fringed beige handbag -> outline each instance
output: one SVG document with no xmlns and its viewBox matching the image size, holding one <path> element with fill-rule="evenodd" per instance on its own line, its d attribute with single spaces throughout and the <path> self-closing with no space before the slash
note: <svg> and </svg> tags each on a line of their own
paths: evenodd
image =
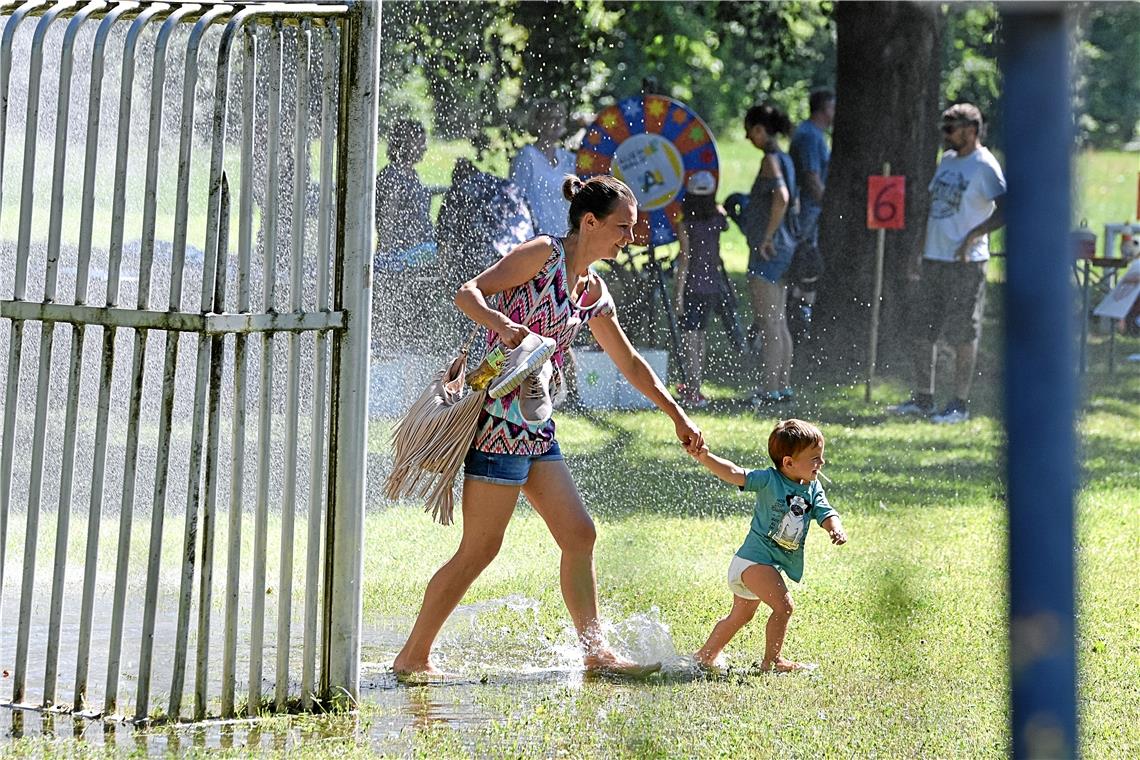
<svg viewBox="0 0 1140 760">
<path fill-rule="evenodd" d="M 492 350 L 469 376 L 465 370 L 469 348 L 477 333 L 478 327 L 465 342 L 456 359 L 434 379 L 394 427 L 392 439 L 394 463 L 385 488 L 385 495 L 390 499 L 426 497 L 425 511 L 431 511 L 434 519 L 446 526 L 453 522 L 455 478 L 475 437 L 480 412 L 487 397 L 500 398 L 540 372 L 556 349 L 555 340 L 531 333 L 525 336 L 519 346 L 504 353 L 499 347 Z M 549 413 L 549 402 L 544 406 Z"/>
<path fill-rule="evenodd" d="M 426 498 L 425 511 L 430 511 L 434 519 L 446 526 L 453 522 L 454 496 L 454 481 L 474 438 L 479 415 L 487 394 L 485 382 L 480 389 L 468 388 L 466 365 L 473 334 L 463 345 L 458 356 L 428 386 L 394 427 L 392 437 L 394 463 L 385 488 L 385 495 L 392 500 L 403 498 Z M 490 355 L 483 365 L 494 364 Z M 501 365 L 502 355 L 500 351 L 498 358 Z"/>
</svg>

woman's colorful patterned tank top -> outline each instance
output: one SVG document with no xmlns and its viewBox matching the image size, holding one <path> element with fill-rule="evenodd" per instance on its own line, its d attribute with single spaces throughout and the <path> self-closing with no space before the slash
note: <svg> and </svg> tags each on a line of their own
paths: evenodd
<svg viewBox="0 0 1140 760">
<path fill-rule="evenodd" d="M 551 360 L 555 369 L 551 390 L 552 397 L 559 399 L 562 388 L 562 369 L 571 344 L 583 325 L 596 316 L 614 314 L 614 303 L 604 283 L 596 273 L 591 273 L 591 286 L 598 285 L 601 293 L 590 305 L 582 306 L 572 302 L 562 239 L 551 237 L 552 253 L 536 276 L 522 285 L 499 294 L 499 310 L 515 322 L 527 326 L 532 332 L 555 339 L 558 347 Z M 544 455 L 551 447 L 555 439 L 555 423 L 552 419 L 538 425 L 529 424 L 523 420 L 519 408 L 520 387 L 500 399 L 487 399 L 480 417 L 473 446 L 482 452 L 534 456 Z M 500 345 L 501 341 L 497 333 L 488 332 L 488 351 Z"/>
</svg>

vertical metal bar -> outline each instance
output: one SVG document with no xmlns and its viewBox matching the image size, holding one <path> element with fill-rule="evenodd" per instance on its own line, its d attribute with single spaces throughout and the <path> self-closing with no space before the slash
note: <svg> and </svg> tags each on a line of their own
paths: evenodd
<svg viewBox="0 0 1140 760">
<path fill-rule="evenodd" d="M 32 444 L 25 537 L 24 562 L 13 673 L 12 703 L 23 703 L 26 683 L 26 667 L 30 633 L 31 606 L 34 587 L 40 503 L 42 485 L 48 386 L 50 378 L 51 350 L 54 324 L 46 322 L 41 327 L 40 350 Z M 34 32 L 29 67 L 29 80 L 20 212 L 17 248 L 16 274 L 13 300 L 22 300 L 25 296 L 34 201 L 34 184 L 40 93 L 44 43 L 48 30 L 60 14 L 71 7 L 72 1 L 54 5 L 42 18 Z M 44 300 L 53 300 L 57 260 L 49 258 L 46 265 Z M 12 341 L 18 337 L 13 330 Z M 18 379 L 19 366 L 14 377 Z"/>
<path fill-rule="evenodd" d="M 262 341 L 259 412 L 257 497 L 256 501 L 250 639 L 249 690 L 247 709 L 250 715 L 257 715 L 261 708 L 261 688 L 263 657 L 266 557 L 272 416 L 272 397 L 274 350 L 271 332 L 265 332 Z M 267 153 L 267 187 L 263 228 L 263 311 L 276 312 L 275 295 L 279 177 L 280 124 L 282 65 L 282 27 L 280 21 L 274 21 L 270 38 L 267 119 L 268 146 Z"/>
<path fill-rule="evenodd" d="M 211 339 L 206 333 L 198 335 L 194 400 L 189 453 L 187 494 L 184 519 L 183 557 L 168 716 L 179 720 L 188 646 L 189 624 L 198 537 L 198 511 L 201 488 L 203 441 L 205 430 L 206 395 L 210 369 Z M 188 39 L 185 57 L 182 115 L 172 256 L 171 309 L 179 309 L 181 298 L 181 276 L 185 257 L 195 93 L 199 68 L 198 55 L 201 39 L 210 25 L 233 10 L 231 6 L 221 5 L 210 8 L 195 25 Z M 217 229 L 217 205 L 220 189 L 221 137 L 215 132 L 214 153 L 219 174 L 214 174 L 215 159 L 211 159 L 211 184 L 207 209 L 207 230 L 200 307 L 204 313 L 212 306 L 217 239 L 211 239 L 210 228 Z M 153 641 L 153 610 L 144 610 L 144 627 L 142 645 L 150 660 Z M 160 552 L 151 555 L 148 567 L 148 590 L 152 581 L 157 587 L 161 556 Z M 168 365 L 169 372 L 164 374 L 163 396 L 175 393 L 176 361 Z M 177 344 L 179 336 L 167 331 L 168 346 Z"/>
<path fill-rule="evenodd" d="M 275 683 L 276 709 L 284 711 L 288 697 L 293 575 L 294 534 L 296 507 L 300 363 L 297 334 L 292 332 L 287 335 L 288 361 L 286 408 L 284 483 L 282 495 L 281 533 L 277 630 L 277 665 Z M 290 266 L 291 272 L 290 297 L 292 313 L 302 311 L 304 226 L 309 167 L 307 126 L 308 118 L 310 22 L 306 19 L 298 30 L 295 60 L 296 70 L 293 193 Z"/>
<path fill-rule="evenodd" d="M 346 328 L 340 336 L 340 361 L 336 395 L 338 402 L 336 492 L 331 560 L 332 581 L 330 599 L 331 633 L 326 645 L 329 651 L 331 697 L 340 704 L 352 703 L 358 698 L 361 619 L 364 491 L 367 470 L 366 451 L 373 242 L 374 234 L 375 127 L 378 107 L 378 60 L 380 12 L 379 3 L 361 3 L 351 7 L 344 47 L 341 118 L 339 126 L 338 197 L 339 253 L 344 262 L 340 296 L 346 316 Z"/>
<path fill-rule="evenodd" d="M 332 692 L 330 669 L 332 655 L 329 644 L 332 630 L 332 589 L 334 581 L 332 570 L 332 559 L 335 548 L 335 508 L 337 496 L 337 466 L 339 410 L 339 382 L 341 359 L 341 341 L 336 339 L 331 341 L 329 356 L 329 373 L 330 379 L 327 466 L 323 551 L 321 580 L 323 592 L 319 625 L 321 646 L 320 653 L 320 678 L 317 693 L 326 700 Z M 343 49 L 343 41 L 347 36 L 348 20 L 338 25 L 341 45 L 337 84 L 337 123 L 338 129 L 336 151 L 337 182 L 334 203 L 335 222 L 333 227 L 332 276 L 331 294 L 334 310 L 343 307 L 342 293 L 344 280 L 342 251 L 344 246 L 343 211 L 340 189 L 341 134 L 338 130 L 344 121 L 345 101 L 344 72 L 347 64 Z"/>
<path fill-rule="evenodd" d="M 105 471 L 111 386 L 114 368 L 116 328 L 104 328 L 97 410 L 83 587 L 80 614 L 75 685 L 74 711 L 82 711 L 85 706 L 98 554 Z M 118 118 L 115 177 L 112 206 L 106 301 L 107 306 L 117 306 L 120 278 L 128 153 L 131 123 L 132 95 L 137 44 L 141 32 L 156 15 L 169 9 L 165 4 L 156 4 L 143 10 L 132 24 L 124 42 Z M 98 117 L 102 75 L 103 53 L 106 41 L 104 30 L 109 33 L 118 7 L 101 26 L 96 42 L 92 68 L 91 108 L 95 115 L 89 120 L 87 151 L 89 158 L 98 152 Z M 93 211 L 94 159 L 85 174 L 80 227 L 80 260 L 89 259 Z M 119 8 L 128 9 L 138 3 L 123 3 Z"/>
<path fill-rule="evenodd" d="M 111 714 L 116 710 L 122 634 L 137 463 L 138 443 L 148 331 L 137 329 L 133 346 L 132 367 L 132 387 L 129 406 L 124 464 L 123 493 L 120 517 L 107 676 L 105 711 Z M 157 193 L 156 192 L 166 68 L 166 52 L 171 34 L 182 20 L 201 10 L 199 5 L 178 6 L 166 19 L 155 40 L 149 119 L 137 300 L 138 309 L 150 308 L 150 284 L 154 250 Z M 152 510 L 150 547 L 153 555 L 156 542 L 160 551 L 164 513 L 171 405 L 167 407 L 165 398 L 160 418 L 154 501 L 158 506 Z M 136 696 L 136 706 L 140 697 L 146 702 L 149 694 L 150 663 L 140 658 Z M 144 601 L 144 619 L 149 606 L 152 616 L 156 599 L 148 594 Z"/>
<path fill-rule="evenodd" d="M 101 122 L 101 105 L 106 45 L 114 25 L 128 12 L 135 12 L 140 4 L 132 0 L 118 0 L 115 6 L 103 18 L 97 31 L 93 45 L 90 80 L 88 92 L 88 117 L 84 153 L 85 159 L 81 198 L 81 208 L 77 257 L 76 293 L 75 300 L 77 304 L 86 304 L 90 262 L 95 200 L 94 190 L 99 149 L 99 130 Z"/>
<path fill-rule="evenodd" d="M 0 41 L 0 179 L 2 181 L 6 146 L 8 99 L 8 89 L 10 78 L 13 43 L 17 29 L 31 12 L 45 4 L 48 0 L 29 0 L 18 7 L 7 20 Z M 2 208 L 3 182 L 0 180 L 0 208 Z"/>
<path fill-rule="evenodd" d="M 14 448 L 14 434 L 17 411 L 20 367 L 22 358 L 23 322 L 16 319 L 12 325 L 9 344 L 9 356 L 4 408 L 3 437 L 0 443 L 0 609 L 2 602 L 6 556 L 7 530 L 11 493 L 11 479 Z M 8 90 L 10 76 L 13 40 L 17 29 L 28 14 L 43 4 L 45 0 L 32 0 L 19 7 L 7 21 L 0 39 L 0 210 L 2 207 L 3 172 L 7 130 Z"/>
<path fill-rule="evenodd" d="M 304 710 L 310 709 L 314 692 L 315 676 L 318 598 L 320 575 L 322 508 L 326 490 L 324 479 L 325 441 L 324 437 L 328 363 L 327 356 L 328 338 L 327 331 L 319 331 L 315 338 L 315 356 L 312 422 L 310 445 L 310 486 L 308 518 L 304 634 L 301 697 Z M 330 227 L 333 157 L 333 109 L 335 104 L 337 28 L 336 22 L 326 22 L 322 45 L 323 51 L 321 110 L 320 175 L 317 238 L 317 310 L 326 313 L 329 308 L 329 259 L 331 251 Z"/>
<path fill-rule="evenodd" d="M 257 11 L 246 9 L 234 17 L 226 26 L 219 44 L 214 99 L 213 129 L 206 233 L 207 237 L 203 273 L 201 308 L 203 312 L 224 312 L 227 283 L 230 200 L 228 180 L 223 168 L 230 81 L 229 63 L 234 39 L 244 22 Z M 199 592 L 194 715 L 198 721 L 205 717 L 209 673 L 210 625 L 212 606 L 214 541 L 217 498 L 218 452 L 220 433 L 220 398 L 224 348 L 224 334 L 211 336 L 209 345 L 203 345 L 209 358 L 208 436 L 206 457 L 202 533 L 202 551 Z"/>
<path fill-rule="evenodd" d="M 222 673 L 222 718 L 233 718 L 234 708 L 238 613 L 239 609 L 241 538 L 245 448 L 246 400 L 247 372 L 246 335 L 238 332 L 234 337 L 234 405 L 232 421 L 231 470 L 228 536 L 227 586 L 225 610 L 225 628 Z M 245 35 L 245 55 L 243 63 L 243 114 L 238 233 L 238 312 L 248 313 L 250 309 L 250 269 L 253 209 L 252 204 L 252 186 L 255 85 L 257 50 L 256 36 L 250 33 Z"/>
<path fill-rule="evenodd" d="M 82 367 L 81 361 L 84 333 L 83 324 L 76 324 L 72 328 L 60 482 L 58 498 L 55 556 L 49 610 L 48 636 L 46 646 L 43 704 L 50 707 L 55 702 L 61 617 L 70 523 L 78 404 Z M 45 300 L 54 300 L 63 213 L 63 193 L 65 176 L 72 72 L 75 40 L 80 28 L 94 12 L 107 6 L 103 0 L 92 0 L 69 21 L 60 50 L 54 162 L 50 203 L 47 255 L 51 276 L 47 285 L 51 299 L 45 291 Z M 76 302 L 86 294 L 87 261 L 81 256 L 77 263 Z M 45 331 L 51 323 L 44 323 Z"/>
<path fill-rule="evenodd" d="M 1070 154 L 1073 144 L 1065 5 L 1035 4 L 1002 6 L 1005 43 L 1001 55 L 1009 187 L 1007 210 L 1008 273 L 1005 295 L 1005 402 L 1007 429 L 1010 585 L 1011 729 L 1014 757 L 1075 757 L 1077 750 L 1073 500 L 1076 483 L 1074 429 L 1077 389 L 1073 359 L 1074 328 L 1071 310 L 1042 305 L 1072 303 L 1067 244 L 1070 215 Z"/>
<path fill-rule="evenodd" d="M 24 145 L 23 150 L 25 156 L 22 177 L 17 253 L 27 253 L 30 243 L 34 197 L 35 158 L 37 147 L 39 106 L 44 42 L 48 31 L 58 16 L 75 4 L 73 0 L 65 0 L 54 5 L 44 14 L 34 32 L 29 63 L 28 87 Z M 24 300 L 26 290 L 28 262 L 28 255 L 17 255 L 13 300 Z"/>
<path fill-rule="evenodd" d="M 194 714 L 194 720 L 203 720 L 206 716 L 212 595 L 214 527 L 217 501 L 218 453 L 220 434 L 220 402 L 224 349 L 224 333 L 211 336 L 207 444 L 205 471 L 205 493 L 202 528 L 202 561 L 200 574 Z M 219 263 L 213 286 L 212 311 L 218 313 L 224 310 L 227 275 L 230 208 L 230 194 L 227 177 L 223 171 L 221 176 L 217 253 Z M 226 98 L 222 97 L 216 101 L 222 111 L 223 124 Z M 203 281 L 204 293 L 209 283 Z"/>
</svg>

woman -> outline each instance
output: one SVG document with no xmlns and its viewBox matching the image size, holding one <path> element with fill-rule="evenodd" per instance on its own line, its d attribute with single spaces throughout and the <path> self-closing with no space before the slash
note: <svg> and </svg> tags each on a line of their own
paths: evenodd
<svg viewBox="0 0 1140 760">
<path fill-rule="evenodd" d="M 757 105 L 749 109 L 744 120 L 747 139 L 764 154 L 760 171 L 751 190 L 744 213 L 743 226 L 750 251 L 748 270 L 749 289 L 754 315 L 752 333 L 760 343 L 761 383 L 752 396 L 752 406 L 760 408 L 791 399 L 794 394 L 789 384 L 793 345 L 786 319 L 787 286 L 784 277 L 793 257 L 796 241 L 794 215 L 789 207 L 796 198 L 795 175 L 791 158 L 778 147 L 777 135 L 789 135 L 792 125 L 788 117 L 770 105 Z"/>
<path fill-rule="evenodd" d="M 473 446 L 466 459 L 462 503 L 462 539 L 456 554 L 432 577 L 412 633 L 392 665 L 397 674 L 436 673 L 429 659 L 431 646 L 443 624 L 473 581 L 497 554 L 520 490 L 545 522 L 562 552 L 560 575 L 562 594 L 584 650 L 585 668 L 595 671 L 635 674 L 654 671 L 660 665 L 640 666 L 614 653 L 603 639 L 599 620 L 593 553 L 596 530 L 558 448 L 553 420 L 526 422 L 520 406 L 536 389 L 526 384 L 497 400 L 489 400 L 483 410 Z M 633 349 L 617 321 L 613 302 L 602 279 L 588 269 L 594 262 L 612 258 L 631 241 L 638 210 L 631 189 L 611 176 L 599 176 L 585 182 L 567 176 L 561 189 L 569 204 L 569 234 L 565 239 L 543 236 L 525 242 L 458 290 L 454 302 L 467 316 L 490 331 L 489 346 L 517 347 L 531 331 L 557 341 L 552 382 L 557 396 L 562 364 L 581 325 L 588 322 L 596 340 L 631 383 L 673 419 L 678 437 L 688 451 L 698 451 L 703 437 L 644 359 Z M 495 309 L 487 301 L 498 294 Z"/>
<path fill-rule="evenodd" d="M 576 157 L 560 143 L 566 133 L 567 113 L 565 106 L 553 100 L 541 99 L 535 103 L 530 112 L 530 131 L 535 135 L 535 142 L 522 148 L 511 164 L 510 178 L 520 190 L 531 212 L 535 233 L 561 236 L 566 234 L 568 206 L 560 191 L 565 176 L 574 172 Z"/>
</svg>

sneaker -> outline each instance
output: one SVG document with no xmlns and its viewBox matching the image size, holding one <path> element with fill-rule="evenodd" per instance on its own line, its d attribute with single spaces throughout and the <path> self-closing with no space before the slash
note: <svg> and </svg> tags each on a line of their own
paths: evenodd
<svg viewBox="0 0 1140 760">
<path fill-rule="evenodd" d="M 541 369 L 543 365 L 555 353 L 556 343 L 554 339 L 528 332 L 518 347 L 508 350 L 500 372 L 488 389 L 488 396 L 493 399 L 501 398 L 520 386 L 527 377 Z"/>
<path fill-rule="evenodd" d="M 548 360 L 543 363 L 537 372 L 530 374 L 523 380 L 519 397 L 519 409 L 523 420 L 532 425 L 539 425 L 549 420 L 552 415 L 554 404 L 550 391 L 550 385 L 554 371 L 553 364 Z"/>
<path fill-rule="evenodd" d="M 702 409 L 709 406 L 709 399 L 698 391 L 694 391 L 684 387 L 680 387 L 678 393 L 678 400 L 682 407 L 689 409 Z"/>
<path fill-rule="evenodd" d="M 913 397 L 907 401 L 900 404 L 888 406 L 887 411 L 893 414 L 929 417 L 934 411 L 932 403 L 928 404 L 924 404 Z"/>
<path fill-rule="evenodd" d="M 941 412 L 930 417 L 932 422 L 940 424 L 958 424 L 966 421 L 971 417 L 967 408 L 961 401 L 953 401 Z"/>
<path fill-rule="evenodd" d="M 760 410 L 769 408 L 780 403 L 783 399 L 779 392 L 775 391 L 757 393 L 751 398 L 750 403 L 754 410 Z"/>
</svg>

